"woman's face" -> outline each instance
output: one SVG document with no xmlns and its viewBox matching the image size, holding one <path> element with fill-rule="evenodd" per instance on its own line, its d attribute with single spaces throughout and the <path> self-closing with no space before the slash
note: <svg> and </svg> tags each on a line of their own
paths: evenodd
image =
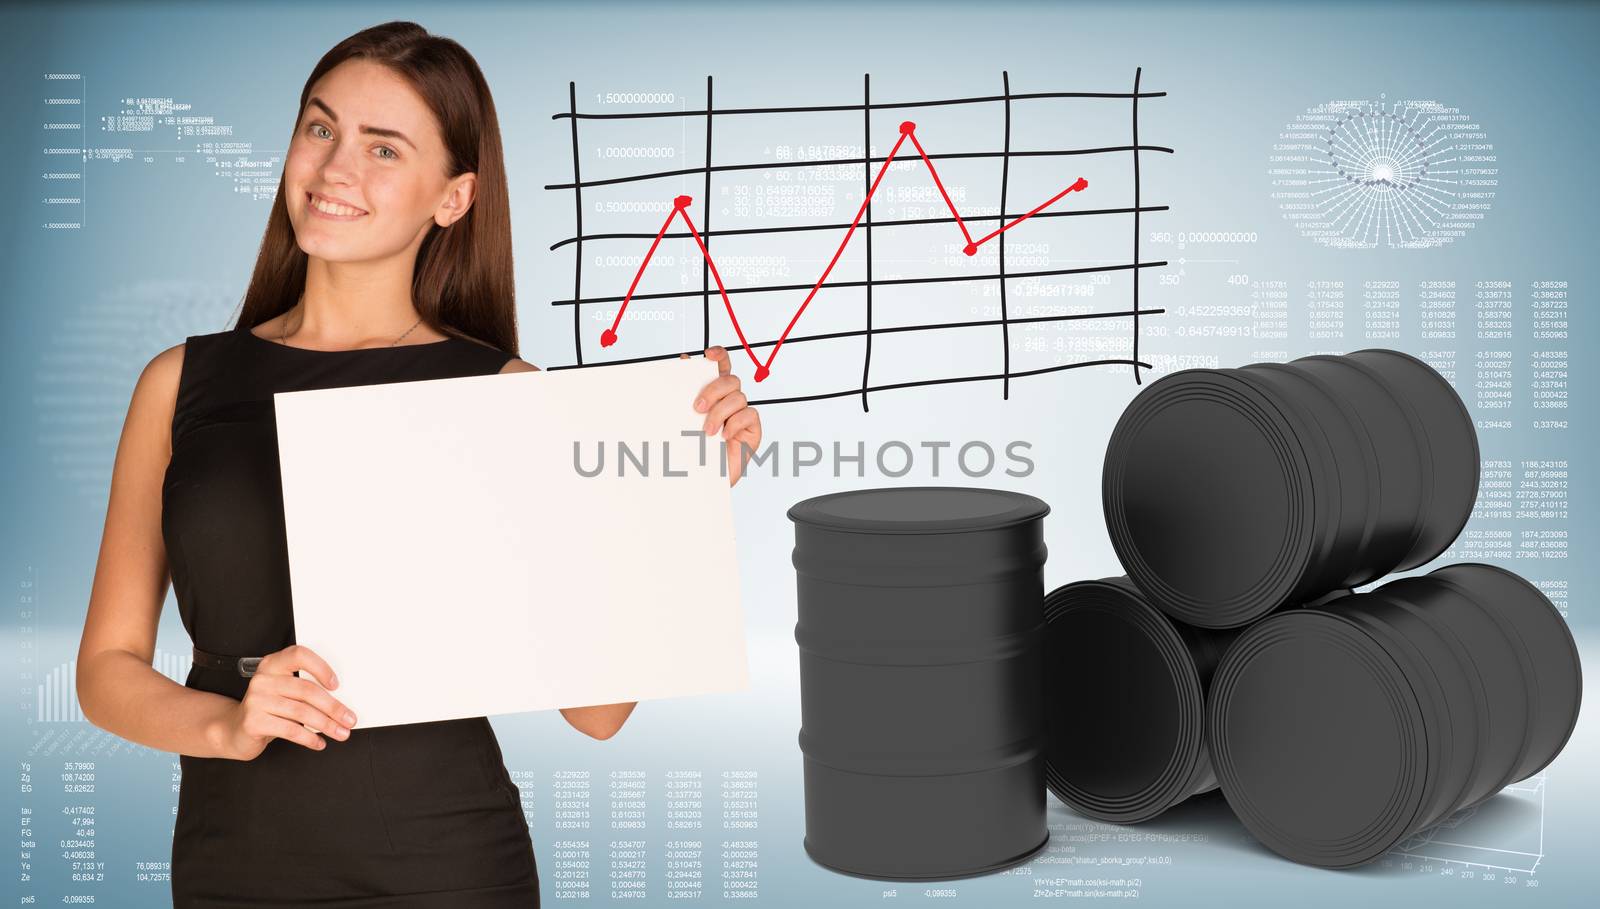
<svg viewBox="0 0 1600 909">
<path fill-rule="evenodd" d="M 337 65 L 313 85 L 288 150 L 285 166 L 286 207 L 299 246 L 307 255 L 330 261 L 367 261 L 387 258 L 408 250 L 412 256 L 432 223 L 448 226 L 467 212 L 475 185 L 475 174 L 447 177 L 448 156 L 431 110 L 409 84 L 385 66 L 354 58 Z"/>
</svg>

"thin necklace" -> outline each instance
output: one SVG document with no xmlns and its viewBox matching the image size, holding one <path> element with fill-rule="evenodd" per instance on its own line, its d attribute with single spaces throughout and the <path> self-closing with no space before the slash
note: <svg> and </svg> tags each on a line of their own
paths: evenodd
<svg viewBox="0 0 1600 909">
<path fill-rule="evenodd" d="M 419 315 L 419 320 L 392 342 L 390 346 L 395 346 L 415 329 L 423 321 Z M 286 318 L 280 334 L 280 341 L 284 346 L 288 346 L 286 340 L 286 330 L 287 320 Z M 296 307 L 297 309 L 303 301 L 303 294 L 297 302 Z"/>
</svg>

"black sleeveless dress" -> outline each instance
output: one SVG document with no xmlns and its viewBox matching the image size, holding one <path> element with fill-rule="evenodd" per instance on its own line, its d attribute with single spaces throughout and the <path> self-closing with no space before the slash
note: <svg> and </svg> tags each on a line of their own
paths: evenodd
<svg viewBox="0 0 1600 909">
<path fill-rule="evenodd" d="M 528 826 L 492 727 L 484 717 L 362 729 L 359 719 L 348 740 L 330 738 L 321 752 L 276 738 L 251 762 L 180 755 L 181 781 L 170 878 L 175 907 L 503 907 L 538 906 L 538 879 Z M 220 655 L 261 656 L 295 643 L 273 392 L 498 373 L 511 355 L 462 338 L 393 347 L 326 352 L 285 346 L 240 328 L 187 338 L 172 428 L 172 454 L 163 485 L 162 531 L 181 619 L 196 648 Z M 249 678 L 196 663 L 185 685 L 242 700 Z M 429 494 L 420 488 L 395 494 Z"/>
</svg>

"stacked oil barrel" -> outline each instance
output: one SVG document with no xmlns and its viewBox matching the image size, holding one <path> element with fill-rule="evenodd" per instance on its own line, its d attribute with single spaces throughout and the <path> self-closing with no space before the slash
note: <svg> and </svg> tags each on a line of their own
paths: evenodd
<svg viewBox="0 0 1600 909">
<path fill-rule="evenodd" d="M 1108 442 L 1102 487 L 1106 524 L 1125 575 L 1043 589 L 1045 502 L 1009 491 L 954 487 L 863 489 L 817 496 L 790 508 L 795 534 L 806 852 L 823 866 L 872 879 L 930 880 L 988 873 L 1024 861 L 1046 844 L 1046 790 L 1083 815 L 1121 824 L 1148 820 L 1196 793 L 1219 788 L 1247 828 L 1272 850 L 1304 863 L 1343 868 L 1371 860 L 1411 835 L 1541 770 L 1560 751 L 1575 725 L 1582 684 L 1576 648 L 1563 619 L 1537 588 L 1508 571 L 1484 565 L 1452 565 L 1355 594 L 1352 589 L 1425 564 L 1447 549 L 1469 518 L 1477 492 L 1479 453 L 1471 419 L 1447 381 L 1421 361 L 1397 351 L 1369 350 L 1233 369 L 1187 370 L 1158 379 L 1129 405 Z"/>
<path fill-rule="evenodd" d="M 1190 796 L 1217 786 L 1251 834 L 1282 855 L 1307 864 L 1345 868 L 1372 860 L 1409 836 L 1541 770 L 1561 750 L 1575 725 L 1582 685 L 1576 647 L 1562 617 L 1536 587 L 1510 572 L 1483 564 L 1452 565 L 1355 595 L 1351 589 L 1427 563 L 1451 545 L 1472 512 L 1480 457 L 1471 418 L 1445 379 L 1418 359 L 1396 351 L 1366 350 L 1235 368 L 1186 370 L 1163 377 L 1139 394 L 1117 423 L 1107 448 L 1102 487 L 1106 526 L 1126 576 L 1067 584 L 1045 597 L 1045 780 L 1051 792 L 1081 814 L 1117 823 L 1145 821 Z"/>
</svg>

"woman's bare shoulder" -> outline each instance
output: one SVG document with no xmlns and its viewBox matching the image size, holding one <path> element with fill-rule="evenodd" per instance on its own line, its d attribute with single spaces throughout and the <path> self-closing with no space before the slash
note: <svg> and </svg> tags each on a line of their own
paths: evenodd
<svg viewBox="0 0 1600 909">
<path fill-rule="evenodd" d="M 129 424 L 142 434 L 147 433 L 154 437 L 165 438 L 170 433 L 186 350 L 186 343 L 181 342 L 158 353 L 147 363 L 136 382 L 129 408 Z"/>
<path fill-rule="evenodd" d="M 146 364 L 137 381 L 134 392 L 135 404 L 142 399 L 149 404 L 163 404 L 169 412 L 175 404 L 186 351 L 186 342 L 181 342 L 158 353 Z"/>
<path fill-rule="evenodd" d="M 180 342 L 154 355 L 145 368 L 145 372 L 154 374 L 159 378 L 176 379 L 181 370 L 186 348 L 186 342 Z"/>
<path fill-rule="evenodd" d="M 125 465 L 131 462 L 136 469 L 164 469 L 170 450 L 170 437 L 187 344 L 179 343 L 160 352 L 150 359 L 137 378 L 130 397 L 114 473 L 122 473 Z"/>
</svg>

